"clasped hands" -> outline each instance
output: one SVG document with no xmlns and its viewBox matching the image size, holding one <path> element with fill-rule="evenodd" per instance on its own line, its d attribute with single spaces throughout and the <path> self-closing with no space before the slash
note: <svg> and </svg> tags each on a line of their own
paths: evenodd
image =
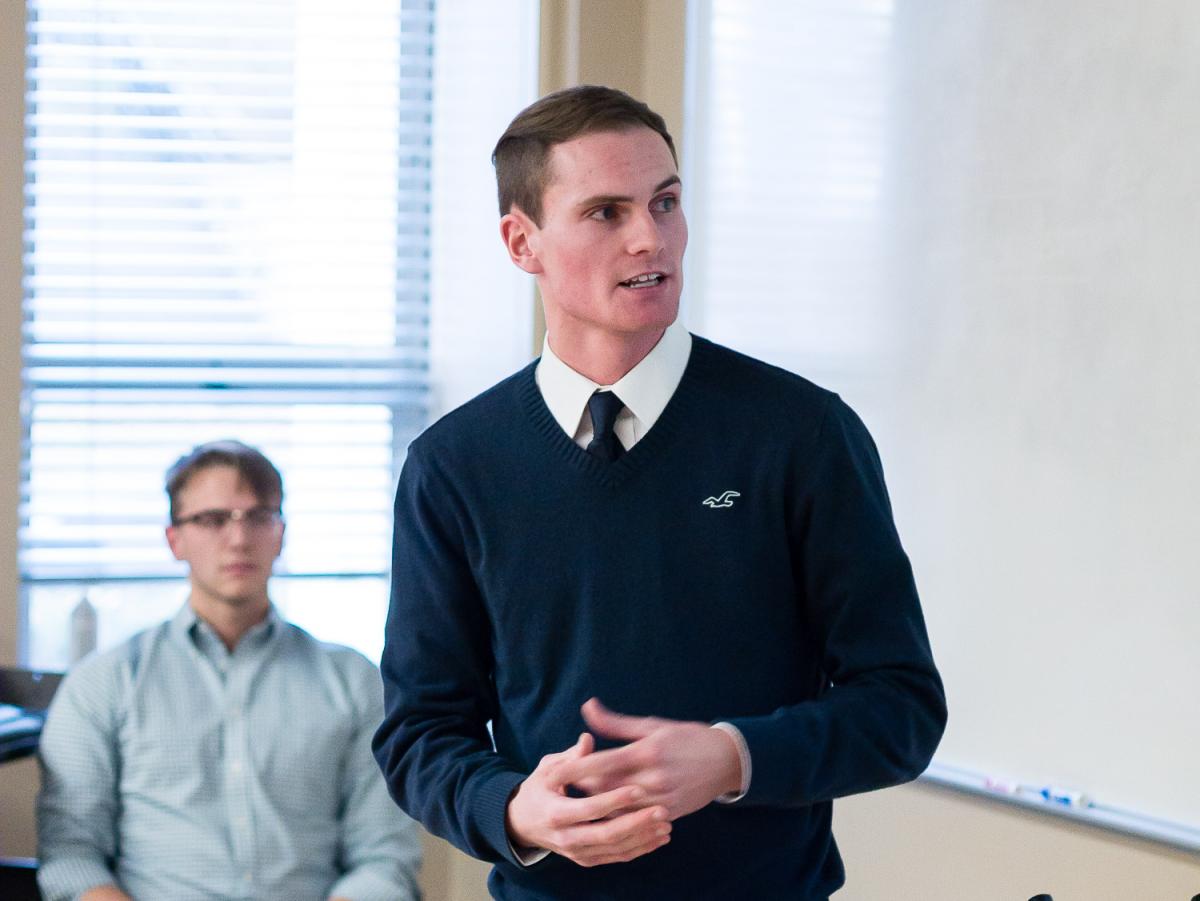
<svg viewBox="0 0 1200 901">
<path fill-rule="evenodd" d="M 630 861 L 669 843 L 672 821 L 700 809 L 718 797 L 741 788 L 741 770 L 734 738 L 704 723 L 625 715 L 609 711 L 594 697 L 582 706 L 583 719 L 593 734 L 630 743 L 616 749 L 595 751 L 595 737 L 586 731 L 570 749 L 545 756 L 509 800 L 505 824 L 514 847 L 550 850 L 584 866 Z M 569 786 L 584 794 L 584 798 L 567 795 Z"/>
</svg>

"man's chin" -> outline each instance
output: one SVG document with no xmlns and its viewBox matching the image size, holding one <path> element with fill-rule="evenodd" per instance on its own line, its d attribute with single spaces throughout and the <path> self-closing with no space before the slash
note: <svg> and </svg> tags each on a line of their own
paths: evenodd
<svg viewBox="0 0 1200 901">
<path fill-rule="evenodd" d="M 241 608 L 247 607 L 261 602 L 262 595 L 236 594 L 226 594 L 221 600 L 225 603 L 230 606 Z"/>
<path fill-rule="evenodd" d="M 679 305 L 677 300 L 671 303 L 655 303 L 631 309 L 627 307 L 619 330 L 631 335 L 645 334 L 652 331 L 663 331 L 674 323 L 678 317 L 679 311 Z"/>
</svg>

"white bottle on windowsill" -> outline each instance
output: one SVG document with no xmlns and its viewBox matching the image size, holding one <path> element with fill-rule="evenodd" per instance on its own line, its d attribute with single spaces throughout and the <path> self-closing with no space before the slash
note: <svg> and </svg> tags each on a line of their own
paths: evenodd
<svg viewBox="0 0 1200 901">
<path fill-rule="evenodd" d="M 96 610 L 87 597 L 86 592 L 71 612 L 70 619 L 70 651 L 69 660 L 72 665 L 95 649 L 97 642 L 98 619 Z"/>
</svg>

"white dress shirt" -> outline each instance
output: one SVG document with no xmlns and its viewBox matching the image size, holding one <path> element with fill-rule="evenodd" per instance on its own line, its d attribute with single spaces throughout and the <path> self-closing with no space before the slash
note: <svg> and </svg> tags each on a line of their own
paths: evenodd
<svg viewBox="0 0 1200 901">
<path fill-rule="evenodd" d="M 623 447 L 628 450 L 642 438 L 656 422 L 680 383 L 691 352 L 691 334 L 677 321 L 669 327 L 656 345 L 637 365 L 611 386 L 601 386 L 571 368 L 553 352 L 548 334 L 544 342 L 542 356 L 535 373 L 535 378 L 544 400 L 557 423 L 579 446 L 586 448 L 593 436 L 593 428 L 587 406 L 589 398 L 598 390 L 612 390 L 626 406 L 618 415 L 614 428 Z"/>
</svg>

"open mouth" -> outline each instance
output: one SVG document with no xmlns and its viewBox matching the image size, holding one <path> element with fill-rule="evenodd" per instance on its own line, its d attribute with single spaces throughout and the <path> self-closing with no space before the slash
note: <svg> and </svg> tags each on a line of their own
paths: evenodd
<svg viewBox="0 0 1200 901">
<path fill-rule="evenodd" d="M 663 273 L 657 272 L 652 272 L 643 274 L 621 282 L 619 284 L 624 287 L 637 289 L 657 286 L 666 277 Z"/>
</svg>

